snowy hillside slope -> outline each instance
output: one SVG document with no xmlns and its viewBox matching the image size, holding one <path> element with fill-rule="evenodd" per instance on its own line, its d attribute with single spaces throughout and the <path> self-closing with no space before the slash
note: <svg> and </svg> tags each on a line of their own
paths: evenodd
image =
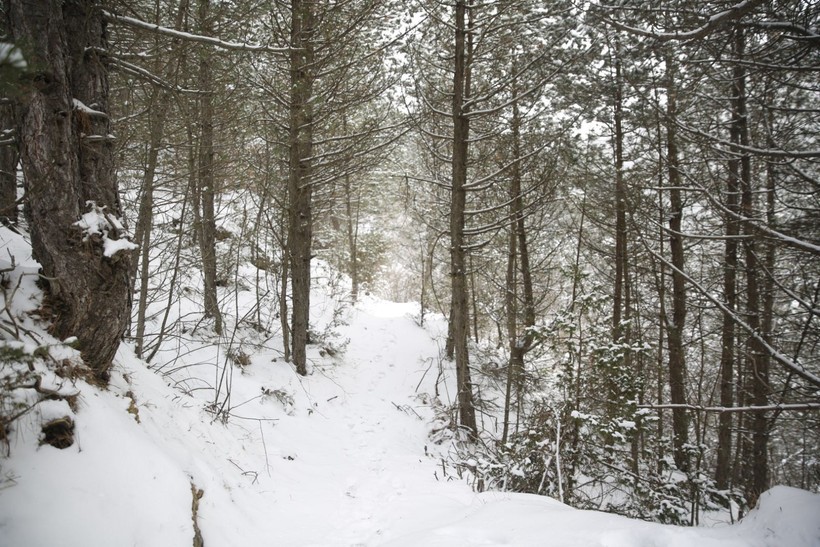
<svg viewBox="0 0 820 547">
<path fill-rule="evenodd" d="M 24 343 L 10 340 L 10 333 L 3 331 L 3 378 L 14 368 L 29 369 L 63 396 L 37 404 L 9 427 L 8 456 L 0 458 L 0 545 L 12 547 L 191 546 L 197 533 L 207 547 L 431 545 L 686 546 L 808 547 L 820 545 L 820 496 L 780 486 L 762 497 L 760 508 L 732 527 L 690 529 L 646 523 L 602 513 L 575 510 L 545 497 L 502 493 L 475 494 L 464 480 L 445 475 L 438 456 L 448 448 L 429 441 L 437 404 L 446 405 L 454 398 L 451 368 L 439 359 L 443 319 L 433 320 L 421 328 L 414 320 L 418 305 L 389 303 L 369 296 L 354 307 L 341 305 L 319 281 L 314 296 L 316 318 L 333 325 L 336 352 L 318 345 L 311 348 L 312 373 L 303 379 L 281 360 L 276 338 L 241 345 L 248 357 L 241 367 L 226 357 L 224 347 L 202 334 L 170 342 L 150 368 L 124 343 L 117 356 L 110 386 L 104 390 L 86 382 L 81 375 L 56 376 L 54 363 L 77 364 L 77 352 L 45 334 L 43 322 L 30 313 L 40 305 L 25 240 L 0 229 L 1 250 L 19 256 L 5 286 L 19 290 L 5 290 L 5 303 L 18 325 L 34 335 L 19 334 Z M 42 422 L 66 414 L 74 419 L 73 445 L 60 449 L 40 443 Z M 319 264 L 316 278 L 327 278 L 327 269 Z M 175 343 L 185 355 L 171 355 Z M 9 355 L 24 354 L 15 365 Z"/>
</svg>

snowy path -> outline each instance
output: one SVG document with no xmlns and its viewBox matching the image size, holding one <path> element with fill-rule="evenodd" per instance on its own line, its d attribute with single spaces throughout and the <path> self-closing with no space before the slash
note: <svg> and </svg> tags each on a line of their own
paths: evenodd
<svg viewBox="0 0 820 547">
<path fill-rule="evenodd" d="M 277 484 L 277 491 L 289 492 L 287 508 L 275 517 L 282 521 L 269 545 L 338 547 L 345 546 L 441 547 L 487 545 L 586 547 L 756 547 L 780 545 L 782 541 L 771 531 L 769 519 L 724 529 L 692 529 L 663 526 L 596 512 L 573 510 L 551 499 L 538 496 L 497 493 L 474 494 L 464 482 L 443 480 L 437 462 L 424 453 L 431 411 L 416 399 L 416 393 L 433 393 L 437 374 L 438 349 L 428 334 L 410 319 L 411 306 L 379 301 L 359 305 L 343 333 L 351 341 L 337 369 L 323 371 L 333 382 L 307 381 L 317 408 L 308 430 L 287 432 L 300 440 L 293 485 Z M 761 540 L 755 527 L 765 525 L 771 541 Z M 276 427 L 281 435 L 284 428 L 306 423 L 301 420 Z M 797 515 L 794 522 L 805 522 L 805 515 Z M 790 530 L 790 524 L 783 523 L 782 530 Z"/>
<path fill-rule="evenodd" d="M 413 306 L 369 300 L 351 312 L 350 325 L 340 330 L 351 341 L 337 365 L 316 370 L 300 383 L 314 411 L 280 420 L 274 428 L 275 438 L 267 441 L 282 458 L 274 467 L 266 502 L 254 501 L 249 519 L 255 530 L 226 537 L 243 537 L 242 545 L 323 547 L 362 546 L 423 547 L 484 546 L 495 545 L 577 547 L 773 547 L 784 543 L 771 532 L 771 519 L 723 529 L 692 529 L 663 526 L 602 513 L 575 510 L 542 496 L 498 493 L 475 494 L 463 481 L 441 479 L 439 463 L 425 454 L 431 410 L 416 399 L 417 393 L 434 393 L 440 351 L 427 332 L 416 325 L 410 317 Z M 214 537 L 220 528 L 205 526 L 206 537 Z M 772 541 L 759 540 L 761 524 Z M 793 545 L 812 545 L 810 537 L 806 543 L 790 541 Z M 796 515 L 795 522 L 805 522 L 805 515 Z M 782 530 L 796 528 L 783 521 Z M 241 544 L 217 540 L 218 545 Z"/>
<path fill-rule="evenodd" d="M 397 317 L 375 317 L 360 311 L 346 356 L 346 365 L 352 369 L 342 386 L 345 395 L 338 408 L 340 420 L 334 423 L 344 424 L 347 429 L 340 440 L 341 453 L 349 467 L 343 482 L 343 500 L 329 540 L 341 545 L 365 544 L 379 538 L 387 527 L 396 530 L 394 519 L 401 516 L 396 510 L 406 499 L 409 485 L 413 488 L 412 497 L 419 496 L 419 486 L 433 479 L 431 462 L 423 453 L 425 425 L 413 412 L 424 411 L 411 398 L 426 366 L 418 349 L 429 346 L 429 340 L 419 328 L 416 333 L 406 324 L 410 321 L 405 315 L 406 308 L 396 307 Z"/>
<path fill-rule="evenodd" d="M 414 324 L 408 315 L 412 308 L 404 305 L 380 303 L 378 307 L 364 305 L 353 313 L 351 325 L 343 329 L 343 334 L 351 340 L 344 354 L 344 371 L 314 372 L 330 375 L 339 390 L 318 406 L 310 435 L 324 446 L 304 455 L 312 467 L 310 486 L 293 493 L 295 504 L 314 509 L 318 522 L 316 528 L 296 541 L 315 538 L 305 544 L 326 545 L 368 545 L 381 543 L 403 531 L 403 522 L 417 523 L 419 518 L 434 519 L 434 514 L 424 516 L 425 507 L 461 506 L 471 495 L 466 486 L 438 482 L 435 477 L 436 462 L 424 454 L 429 410 L 415 399 L 416 388 L 424 376 L 420 393 L 435 380 L 437 352 L 426 332 Z M 318 402 L 320 394 L 311 394 Z M 448 493 L 455 498 L 448 502 Z"/>
</svg>

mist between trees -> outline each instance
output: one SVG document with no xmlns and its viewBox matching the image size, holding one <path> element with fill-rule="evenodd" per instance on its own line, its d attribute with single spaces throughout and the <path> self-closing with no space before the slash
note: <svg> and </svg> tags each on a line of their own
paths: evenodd
<svg viewBox="0 0 820 547">
<path fill-rule="evenodd" d="M 26 224 L 43 274 L 56 336 L 77 335 L 84 358 L 103 383 L 122 335 L 150 363 L 163 340 L 191 329 L 206 329 L 228 347 L 240 325 L 283 336 L 283 356 L 301 375 L 309 372 L 305 346 L 322 341 L 310 324 L 311 262 L 318 256 L 349 276 L 351 303 L 367 290 L 389 299 L 421 301 L 420 323 L 435 312 L 450 318 L 443 358 L 455 360 L 459 392 L 438 436 L 461 439 L 464 452 L 451 465 L 472 477 L 477 486 L 551 495 L 571 504 L 675 523 L 696 523 L 702 510 L 751 506 L 772 483 L 820 489 L 820 323 L 820 123 L 820 6 L 801 1 L 636 2 L 367 0 L 230 1 L 178 0 L 92 2 L 4 0 L 0 49 L 0 210 L 5 222 Z M 255 291 L 259 303 L 251 316 L 235 317 L 223 302 L 234 291 Z M 184 297 L 201 301 L 201 315 L 169 321 L 168 310 Z M 255 267 L 253 287 L 237 281 L 246 255 Z M 204 272 L 200 283 L 182 282 L 192 266 Z"/>
</svg>

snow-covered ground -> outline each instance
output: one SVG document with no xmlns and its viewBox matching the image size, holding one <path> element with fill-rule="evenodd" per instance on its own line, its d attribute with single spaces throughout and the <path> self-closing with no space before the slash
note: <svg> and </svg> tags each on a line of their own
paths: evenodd
<svg viewBox="0 0 820 547">
<path fill-rule="evenodd" d="M 61 393 L 80 393 L 73 411 L 65 401 L 46 401 L 16 422 L 10 436 L 10 456 L 0 461 L 0 547 L 186 546 L 194 544 L 193 506 L 205 546 L 420 546 L 525 545 L 633 547 L 666 546 L 811 547 L 820 545 L 820 495 L 780 486 L 763 495 L 760 506 L 738 524 L 713 528 L 683 528 L 636 521 L 604 513 L 575 510 L 543 496 L 501 493 L 478 493 L 441 466 L 438 447 L 429 441 L 435 399 L 448 404 L 447 369 L 440 368 L 437 323 L 420 328 L 413 318 L 417 306 L 368 298 L 345 311 L 336 338 L 349 340 L 343 352 L 324 356 L 312 347 L 312 374 L 302 379 L 272 346 L 249 351 L 250 363 L 238 368 L 203 342 L 193 349 L 174 373 L 158 374 L 123 345 L 116 359 L 111 385 L 104 391 L 78 379 L 62 382 Z M 42 421 L 64 413 L 75 416 L 75 444 L 62 450 L 37 443 Z M 36 304 L 33 284 L 26 284 L 32 296 L 14 295 L 17 319 L 33 329 L 37 323 L 24 312 Z M 56 345 L 53 354 L 71 351 Z"/>
</svg>

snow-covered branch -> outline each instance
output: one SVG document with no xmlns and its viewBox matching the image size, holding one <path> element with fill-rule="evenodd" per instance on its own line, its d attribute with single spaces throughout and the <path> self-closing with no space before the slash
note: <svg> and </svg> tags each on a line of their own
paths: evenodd
<svg viewBox="0 0 820 547">
<path fill-rule="evenodd" d="M 291 50 L 288 48 L 273 48 L 261 45 L 226 41 L 221 39 L 208 36 L 194 34 L 177 30 L 146 22 L 132 17 L 118 15 L 107 11 L 103 11 L 104 18 L 109 21 L 147 30 L 161 34 L 184 40 L 202 43 L 229 50 L 250 51 L 270 53 L 286 53 Z"/>
<path fill-rule="evenodd" d="M 646 242 L 642 241 L 646 250 L 667 267 L 679 274 L 702 295 L 710 301 L 724 313 L 731 317 L 734 322 L 738 325 L 760 344 L 769 354 L 775 360 L 787 369 L 816 387 L 820 387 L 820 376 L 808 370 L 798 362 L 790 358 L 773 346 L 758 331 L 748 324 L 745 320 L 718 298 L 712 295 L 707 288 L 696 281 L 690 276 L 676 267 L 652 249 Z"/>
<path fill-rule="evenodd" d="M 129 252 L 137 249 L 137 245 L 131 242 L 126 230 L 119 217 L 107 211 L 105 206 L 99 206 L 93 201 L 87 201 L 86 205 L 90 208 L 88 212 L 84 213 L 74 225 L 79 227 L 83 233 L 85 242 L 92 237 L 99 237 L 103 245 L 104 256 L 110 258 L 120 251 Z"/>
<path fill-rule="evenodd" d="M 105 113 L 97 110 L 86 105 L 81 101 L 73 97 L 73 106 L 74 110 L 81 112 L 87 116 L 92 117 L 96 117 L 104 119 L 108 119 L 108 115 Z"/>
<path fill-rule="evenodd" d="M 752 229 L 765 236 L 773 238 L 780 241 L 786 245 L 799 250 L 820 256 L 820 245 L 788 235 L 762 224 L 758 219 L 747 217 L 732 210 L 722 203 L 696 181 L 692 180 L 693 189 L 700 191 L 715 207 L 723 213 L 742 223 L 748 224 Z"/>
<path fill-rule="evenodd" d="M 760 148 L 731 142 L 711 134 L 678 122 L 677 126 L 685 131 L 708 139 L 711 141 L 734 150 L 760 156 L 777 158 L 800 159 L 809 159 L 820 158 L 820 150 L 786 150 L 778 148 Z"/>
<path fill-rule="evenodd" d="M 815 28 L 805 27 L 791 22 L 783 21 L 764 21 L 753 25 L 766 30 L 770 30 L 793 33 L 793 38 L 815 41 L 820 40 L 820 35 Z"/>
<path fill-rule="evenodd" d="M 741 18 L 757 7 L 763 4 L 763 0 L 745 0 L 708 18 L 705 24 L 695 29 L 687 31 L 663 32 L 656 32 L 630 26 L 608 19 L 608 23 L 619 30 L 633 34 L 650 38 L 663 42 L 670 41 L 689 41 L 703 38 L 724 24 Z"/>
</svg>

